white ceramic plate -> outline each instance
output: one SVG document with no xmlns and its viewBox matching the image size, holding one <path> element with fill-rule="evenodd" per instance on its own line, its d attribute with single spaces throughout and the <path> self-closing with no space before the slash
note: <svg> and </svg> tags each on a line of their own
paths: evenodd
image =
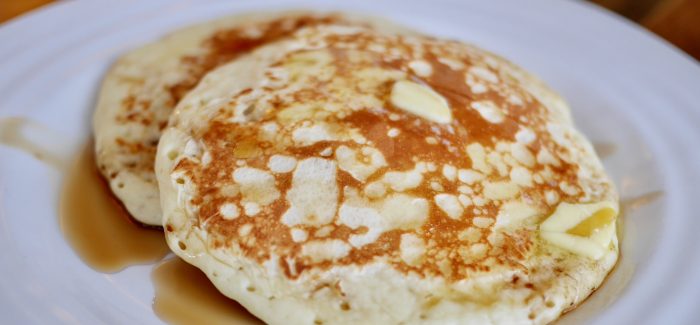
<svg viewBox="0 0 700 325">
<path fill-rule="evenodd" d="M 23 116 L 43 126 L 25 129 L 25 135 L 50 148 L 58 156 L 71 157 L 90 136 L 89 121 L 100 79 L 112 61 L 126 50 L 155 39 L 176 27 L 222 15 L 254 9 L 310 8 L 325 9 L 348 9 L 382 15 L 431 34 L 468 41 L 502 55 L 540 75 L 571 103 L 578 126 L 595 142 L 614 144 L 616 151 L 604 161 L 624 200 L 663 190 L 662 197 L 650 204 L 628 209 L 624 226 L 623 260 L 606 284 L 585 304 L 565 318 L 564 323 L 637 324 L 688 324 L 700 322 L 700 214 L 700 151 L 700 66 L 693 60 L 647 32 L 615 16 L 580 2 L 533 0 L 524 5 L 519 1 L 426 1 L 358 0 L 330 3 L 319 0 L 281 1 L 75 1 L 56 4 L 0 26 L 0 118 Z M 151 266 L 132 267 L 115 274 L 101 274 L 89 268 L 78 258 L 63 238 L 57 223 L 57 205 L 62 173 L 20 150 L 0 144 L 0 323 L 75 323 L 92 324 L 159 323 L 151 308 L 153 288 L 149 277 Z"/>
</svg>

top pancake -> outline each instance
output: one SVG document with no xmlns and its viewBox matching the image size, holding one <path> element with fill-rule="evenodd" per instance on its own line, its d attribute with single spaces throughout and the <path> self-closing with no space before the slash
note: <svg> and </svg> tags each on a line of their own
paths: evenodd
<svg viewBox="0 0 700 325">
<path fill-rule="evenodd" d="M 430 38 L 386 35 L 368 29 L 342 25 L 318 25 L 297 31 L 291 39 L 269 45 L 211 72 L 179 103 L 159 146 L 156 166 L 168 242 L 175 253 L 204 270 L 218 288 L 269 323 L 374 323 L 433 322 L 486 323 L 549 322 L 582 300 L 597 287 L 618 258 L 614 219 L 617 213 L 617 196 L 589 142 L 573 127 L 566 104 L 538 80 L 512 64 L 488 52 L 457 42 Z"/>
<path fill-rule="evenodd" d="M 319 14 L 307 12 L 284 12 L 238 15 L 191 27 L 175 32 L 160 40 L 128 53 L 117 61 L 104 79 L 93 121 L 97 164 L 101 172 L 108 181 L 112 190 L 135 219 L 149 225 L 162 225 L 157 186 L 153 170 L 155 150 L 161 133 L 174 107 L 187 92 L 194 87 L 207 72 L 242 55 L 262 45 L 282 39 L 301 27 L 324 23 L 342 21 L 370 26 L 390 32 L 402 30 L 389 23 L 374 19 L 350 15 L 330 14 Z"/>
</svg>

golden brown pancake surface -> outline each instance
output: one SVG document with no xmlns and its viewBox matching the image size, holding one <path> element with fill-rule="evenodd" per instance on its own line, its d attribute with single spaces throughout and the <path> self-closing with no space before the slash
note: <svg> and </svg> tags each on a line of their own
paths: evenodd
<svg viewBox="0 0 700 325">
<path fill-rule="evenodd" d="M 613 232 L 618 198 L 589 143 L 574 129 L 566 106 L 560 98 L 528 74 L 499 57 L 469 45 L 427 37 L 386 35 L 358 26 L 322 25 L 299 30 L 290 40 L 272 44 L 210 73 L 178 106 L 158 150 L 158 173 L 168 239 L 174 252 L 205 271 L 221 291 L 235 299 L 266 321 L 279 324 L 291 317 L 300 323 L 456 321 L 465 323 L 548 322 L 586 297 L 602 280 L 617 259 L 617 243 Z"/>
</svg>

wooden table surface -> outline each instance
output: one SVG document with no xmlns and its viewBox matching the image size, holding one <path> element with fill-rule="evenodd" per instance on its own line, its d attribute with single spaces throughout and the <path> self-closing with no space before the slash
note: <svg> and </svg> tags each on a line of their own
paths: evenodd
<svg viewBox="0 0 700 325">
<path fill-rule="evenodd" d="M 700 0 L 588 0 L 615 12 L 643 26 L 667 40 L 700 61 Z M 0 23 L 34 9 L 50 3 L 55 0 L 0 0 Z"/>
</svg>

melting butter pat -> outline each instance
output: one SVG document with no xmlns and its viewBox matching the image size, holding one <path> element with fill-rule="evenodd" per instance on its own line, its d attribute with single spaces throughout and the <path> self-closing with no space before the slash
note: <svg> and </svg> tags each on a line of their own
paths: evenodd
<svg viewBox="0 0 700 325">
<path fill-rule="evenodd" d="M 452 114 L 446 99 L 425 85 L 421 85 L 410 81 L 403 80 L 395 83 L 391 91 L 390 99 L 391 103 L 398 108 L 434 122 L 441 123 L 448 123 L 452 121 Z"/>
<path fill-rule="evenodd" d="M 601 258 L 609 247 L 615 232 L 615 223 L 618 212 L 618 206 L 616 202 L 605 201 L 596 203 L 580 204 L 561 203 L 550 217 L 545 220 L 540 226 L 540 233 L 543 239 L 554 245 L 580 255 L 595 259 Z"/>
</svg>

